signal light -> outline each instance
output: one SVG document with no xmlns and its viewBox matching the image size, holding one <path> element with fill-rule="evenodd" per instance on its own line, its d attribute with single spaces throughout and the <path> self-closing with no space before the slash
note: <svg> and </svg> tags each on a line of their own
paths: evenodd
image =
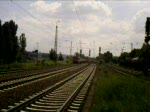
<svg viewBox="0 0 150 112">
<path fill-rule="evenodd" d="M 145 36 L 145 42 L 148 43 L 150 39 L 150 36 Z"/>
</svg>

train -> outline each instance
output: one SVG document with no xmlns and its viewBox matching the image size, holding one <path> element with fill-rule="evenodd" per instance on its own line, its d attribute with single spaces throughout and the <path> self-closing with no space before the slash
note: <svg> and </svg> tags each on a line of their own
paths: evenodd
<svg viewBox="0 0 150 112">
<path fill-rule="evenodd" d="M 98 61 L 96 59 L 88 57 L 80 57 L 74 56 L 73 59 L 73 63 L 76 64 L 89 63 L 98 63 Z"/>
<path fill-rule="evenodd" d="M 89 60 L 88 58 L 84 58 L 75 56 L 73 58 L 73 63 L 76 64 L 86 63 L 90 61 Z"/>
</svg>

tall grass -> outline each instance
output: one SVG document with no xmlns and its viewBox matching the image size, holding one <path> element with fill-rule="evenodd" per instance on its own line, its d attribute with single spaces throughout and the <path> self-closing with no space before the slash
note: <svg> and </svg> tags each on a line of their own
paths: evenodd
<svg viewBox="0 0 150 112">
<path fill-rule="evenodd" d="M 58 61 L 56 65 L 56 62 L 49 60 L 43 60 L 41 61 L 37 62 L 39 63 L 35 62 L 28 62 L 30 61 L 23 63 L 21 63 L 15 62 L 11 64 L 0 65 L 0 71 L 14 70 L 21 69 L 32 69 L 37 68 L 48 67 L 57 66 L 61 66 L 71 64 L 66 62 L 67 61 Z"/>
<path fill-rule="evenodd" d="M 94 95 L 94 100 L 93 105 L 92 112 L 149 112 L 150 110 L 150 82 L 147 82 L 143 80 L 140 80 L 140 79 L 133 76 L 130 76 L 126 77 L 121 75 L 117 75 L 113 73 L 109 72 L 107 74 L 104 70 L 104 68 L 101 68 L 101 71 L 99 75 L 99 80 L 98 78 L 97 84 L 96 91 Z"/>
</svg>

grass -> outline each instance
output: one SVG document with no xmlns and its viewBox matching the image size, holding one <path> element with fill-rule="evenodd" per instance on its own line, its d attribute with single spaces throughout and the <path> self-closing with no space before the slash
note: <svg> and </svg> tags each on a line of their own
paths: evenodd
<svg viewBox="0 0 150 112">
<path fill-rule="evenodd" d="M 43 60 L 37 63 L 35 62 L 33 62 L 20 63 L 16 62 L 8 65 L 9 64 L 4 65 L 0 65 L 0 71 L 16 70 L 19 69 L 32 69 L 46 67 L 47 67 L 51 66 L 49 67 L 56 66 L 56 63 L 53 61 L 47 60 Z M 58 61 L 57 64 L 57 66 L 62 66 L 71 64 L 72 63 L 68 63 L 65 61 Z"/>
<path fill-rule="evenodd" d="M 126 77 L 121 75 L 117 75 L 113 73 L 106 71 L 105 72 L 103 67 L 100 67 L 99 79 L 97 80 L 97 84 L 96 91 L 94 95 L 94 99 L 93 103 L 92 112 L 149 112 L 150 110 L 150 87 L 149 89 L 150 82 L 147 82 L 143 80 L 140 80 L 140 79 L 133 76 L 130 76 Z"/>
</svg>

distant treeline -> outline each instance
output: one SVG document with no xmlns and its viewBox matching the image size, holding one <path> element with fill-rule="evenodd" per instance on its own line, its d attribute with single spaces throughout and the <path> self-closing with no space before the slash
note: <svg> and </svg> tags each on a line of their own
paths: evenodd
<svg viewBox="0 0 150 112">
<path fill-rule="evenodd" d="M 18 26 L 13 20 L 8 21 L 3 24 L 2 23 L 0 19 L 0 64 L 7 64 L 11 63 L 15 61 L 20 61 L 22 60 L 25 53 L 26 42 L 26 38 L 24 33 L 22 33 L 20 37 L 16 36 L 17 32 Z"/>
<path fill-rule="evenodd" d="M 119 57 L 115 56 L 113 56 L 111 52 L 108 51 L 103 54 L 100 54 L 100 57 L 98 56 L 97 59 L 98 61 L 99 59 L 100 58 L 100 62 L 106 62 L 106 63 L 110 62 L 117 63 L 123 66 L 134 68 L 138 70 L 144 70 L 146 66 L 147 67 L 150 68 L 150 45 L 148 44 L 143 44 L 143 46 L 139 49 L 134 49 L 130 52 L 125 52 L 121 53 Z"/>
</svg>

